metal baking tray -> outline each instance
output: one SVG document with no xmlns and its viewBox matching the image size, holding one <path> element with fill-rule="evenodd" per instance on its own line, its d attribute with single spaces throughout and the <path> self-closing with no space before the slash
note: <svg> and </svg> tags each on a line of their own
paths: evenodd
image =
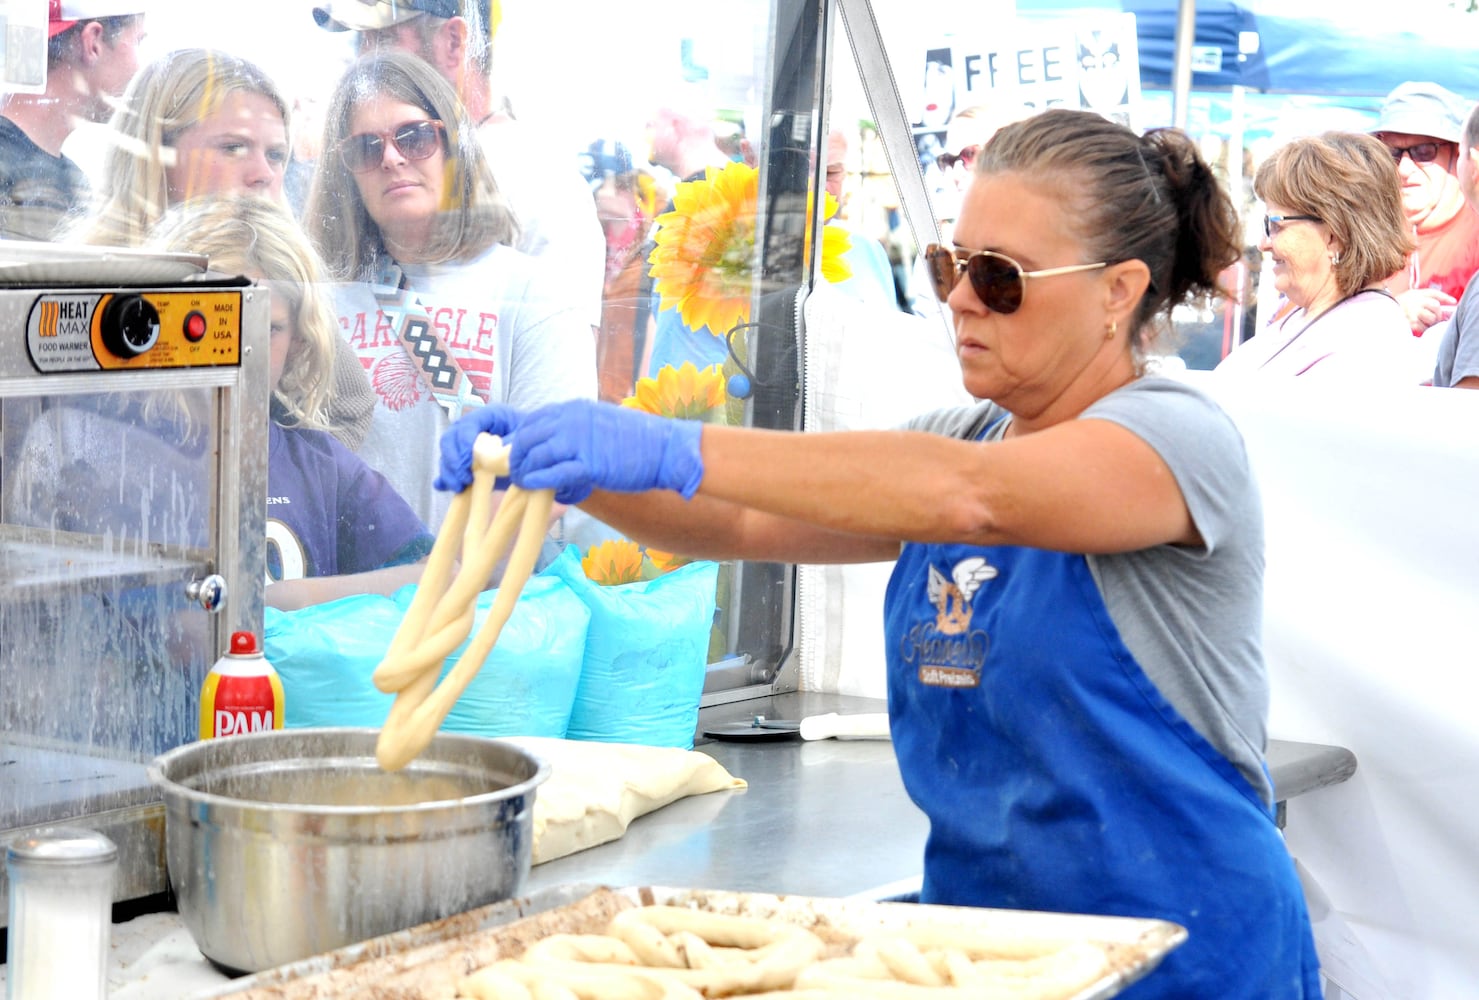
<svg viewBox="0 0 1479 1000">
<path fill-rule="evenodd" d="M 331 1000 L 354 997 L 363 1000 L 445 1000 L 456 995 L 456 983 L 463 977 L 502 958 L 518 957 L 530 943 L 553 933 L 600 933 L 614 914 L 633 905 L 669 904 L 786 921 L 809 927 L 826 927 L 829 936 L 855 936 L 928 923 L 975 927 L 996 937 L 1041 942 L 1092 942 L 1106 945 L 1111 969 L 1098 981 L 1065 1000 L 1098 1000 L 1112 996 L 1151 972 L 1188 934 L 1182 926 L 1162 920 L 1047 913 L 643 886 L 616 889 L 586 885 L 570 885 L 499 903 L 256 974 L 194 996 L 194 1000 L 229 996 L 241 1000 Z"/>
</svg>

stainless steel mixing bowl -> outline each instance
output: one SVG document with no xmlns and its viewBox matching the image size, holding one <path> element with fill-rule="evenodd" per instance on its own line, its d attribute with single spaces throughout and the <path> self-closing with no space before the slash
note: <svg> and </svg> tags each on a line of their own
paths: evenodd
<svg viewBox="0 0 1479 1000">
<path fill-rule="evenodd" d="M 441 734 L 403 772 L 383 773 L 373 756 L 378 729 L 285 730 L 202 741 L 167 752 L 150 764 L 149 777 L 162 791 L 166 809 L 167 867 L 183 920 L 205 957 L 233 971 L 258 971 L 513 896 L 520 891 L 531 864 L 532 816 L 536 787 L 549 776 L 549 765 L 518 747 L 481 737 Z"/>
</svg>

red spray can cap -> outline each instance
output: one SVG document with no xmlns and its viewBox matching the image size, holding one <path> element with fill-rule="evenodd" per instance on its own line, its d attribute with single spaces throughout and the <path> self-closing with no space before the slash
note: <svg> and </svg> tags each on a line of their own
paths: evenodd
<svg viewBox="0 0 1479 1000">
<path fill-rule="evenodd" d="M 254 655 L 260 652 L 255 635 L 247 631 L 236 631 L 230 636 L 229 652 L 233 655 Z"/>
</svg>

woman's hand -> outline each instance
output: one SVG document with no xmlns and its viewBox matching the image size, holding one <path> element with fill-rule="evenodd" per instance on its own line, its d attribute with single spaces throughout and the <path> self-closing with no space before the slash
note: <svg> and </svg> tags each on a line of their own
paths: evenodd
<svg viewBox="0 0 1479 1000">
<path fill-rule="evenodd" d="M 704 474 L 700 445 L 703 424 L 694 421 L 666 419 L 629 408 L 582 399 L 548 405 L 520 419 L 512 444 L 510 467 L 513 481 L 524 489 L 555 489 L 558 503 L 575 504 L 585 500 L 595 488 L 624 494 L 660 489 L 672 490 L 691 500 Z"/>
<path fill-rule="evenodd" d="M 494 403 L 465 415 L 451 425 L 441 436 L 439 473 L 433 484 L 435 489 L 450 492 L 461 492 L 471 484 L 474 443 L 479 433 L 489 433 L 505 439 L 518 427 L 523 416 L 519 411 L 505 405 Z M 507 480 L 499 480 L 496 485 L 499 490 L 507 489 Z"/>
</svg>

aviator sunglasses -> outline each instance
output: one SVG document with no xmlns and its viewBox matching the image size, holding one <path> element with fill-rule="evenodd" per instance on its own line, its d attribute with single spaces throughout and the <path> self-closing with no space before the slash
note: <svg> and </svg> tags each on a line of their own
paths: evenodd
<svg viewBox="0 0 1479 1000">
<path fill-rule="evenodd" d="M 924 253 L 937 298 L 944 303 L 963 274 L 969 277 L 973 291 L 985 306 L 993 312 L 1003 315 L 1013 313 L 1021 307 L 1027 278 L 1040 278 L 1099 269 L 1108 266 L 1107 262 L 1073 265 L 1030 271 L 1024 270 L 1018 262 L 1001 253 L 953 248 L 931 243 Z"/>
<path fill-rule="evenodd" d="M 443 122 L 433 119 L 400 123 L 390 132 L 370 133 L 358 133 L 350 136 L 340 145 L 339 156 L 350 172 L 359 173 L 375 169 L 382 164 L 387 140 L 404 158 L 415 161 L 428 158 L 441 148 L 445 129 Z"/>
<path fill-rule="evenodd" d="M 968 169 L 972 166 L 975 159 L 981 149 L 981 145 L 967 145 L 957 155 L 948 152 L 939 154 L 936 158 L 936 162 L 942 170 L 949 170 L 958 163 Z"/>
</svg>

